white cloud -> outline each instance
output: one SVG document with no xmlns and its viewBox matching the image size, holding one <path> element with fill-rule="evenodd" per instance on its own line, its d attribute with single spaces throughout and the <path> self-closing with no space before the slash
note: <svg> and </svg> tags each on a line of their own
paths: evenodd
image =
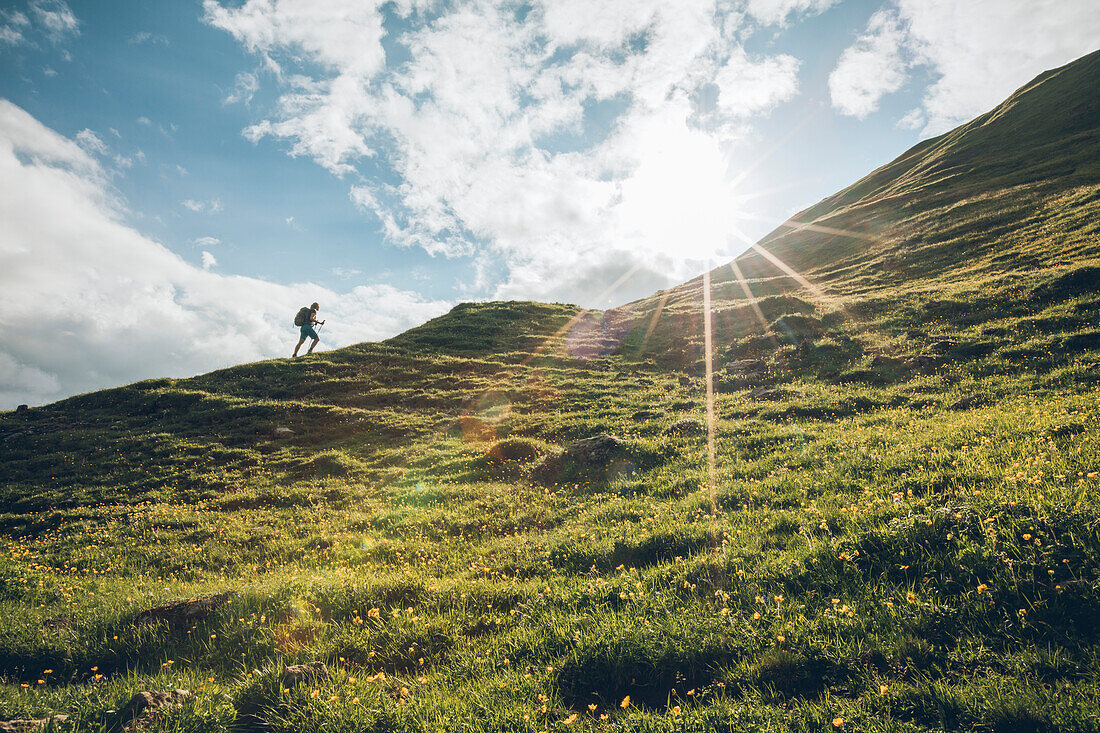
<svg viewBox="0 0 1100 733">
<path fill-rule="evenodd" d="M 75 139 L 78 145 L 89 153 L 106 154 L 108 150 L 107 146 L 95 132 L 86 128 L 76 134 Z"/>
<path fill-rule="evenodd" d="M 769 111 L 778 104 L 793 97 L 797 91 L 797 74 L 800 62 L 790 55 L 779 55 L 765 58 L 757 62 L 750 60 L 744 49 L 739 47 L 732 54 L 724 66 L 720 68 L 715 77 L 715 83 L 719 90 L 718 107 L 735 117 L 743 117 Z"/>
<path fill-rule="evenodd" d="M 210 236 L 205 236 L 194 239 L 194 243 L 196 246 L 211 247 L 221 244 L 221 240 L 218 238 Z"/>
<path fill-rule="evenodd" d="M 25 40 L 24 32 L 30 24 L 30 21 L 26 14 L 19 11 L 6 11 L 0 10 L 0 17 L 3 21 L 3 25 L 0 25 L 0 43 L 11 45 L 21 45 Z"/>
<path fill-rule="evenodd" d="M 885 9 L 875 13 L 868 22 L 866 32 L 851 46 L 843 52 L 836 67 L 829 76 L 828 84 L 833 106 L 843 114 L 855 116 L 861 119 L 877 109 L 880 100 L 884 95 L 897 91 L 907 79 L 908 53 L 903 47 L 906 41 L 906 33 L 896 11 Z"/>
<path fill-rule="evenodd" d="M 347 279 L 361 274 L 361 270 L 350 268 L 336 267 L 331 270 L 334 275 L 343 279 Z"/>
<path fill-rule="evenodd" d="M 230 32 L 271 70 L 281 93 L 273 113 L 243 130 L 257 144 L 269 137 L 286 142 L 291 156 L 307 156 L 349 182 L 350 199 L 377 221 L 388 240 L 438 255 L 473 258 L 484 294 L 516 293 L 557 299 L 567 292 L 590 304 L 577 283 L 593 284 L 590 271 L 618 279 L 617 268 L 656 273 L 663 284 L 690 274 L 709 258 L 726 252 L 736 206 L 737 146 L 751 120 L 796 94 L 798 59 L 785 55 L 747 56 L 740 43 L 740 16 L 723 0 L 602 0 L 537 1 L 521 23 L 511 3 L 495 0 L 432 5 L 432 13 L 407 16 L 407 29 L 390 41 L 405 48 L 410 60 L 393 68 L 384 64 L 381 0 L 354 3 L 351 9 L 293 0 L 249 0 L 237 8 L 205 0 L 206 22 Z M 793 0 L 756 6 L 762 17 L 786 18 L 827 8 L 825 0 Z M 611 116 L 598 135 L 587 124 L 595 106 L 603 104 L 599 114 Z M 716 84 L 720 92 L 716 110 L 701 109 L 700 98 Z"/>
<path fill-rule="evenodd" d="M 0 44 L 13 46 L 28 45 L 37 45 L 36 39 L 46 40 L 53 44 L 58 45 L 79 33 L 79 21 L 65 2 L 61 0 L 31 0 L 27 6 L 27 12 L 0 8 Z M 62 52 L 62 59 L 69 60 L 67 52 Z"/>
<path fill-rule="evenodd" d="M 223 101 L 227 104 L 234 104 L 240 102 L 247 104 L 250 103 L 254 95 L 259 89 L 259 80 L 256 74 L 249 72 L 240 72 L 236 76 L 233 88 Z"/>
<path fill-rule="evenodd" d="M 118 153 L 113 157 L 117 167 L 121 169 L 127 169 L 131 167 L 135 164 L 144 165 L 147 161 L 147 156 L 142 150 L 138 149 L 129 156 L 124 156 Z"/>
<path fill-rule="evenodd" d="M 213 254 L 207 251 L 203 251 L 201 255 L 201 262 L 203 270 L 209 270 L 217 265 L 217 261 Z"/>
<path fill-rule="evenodd" d="M 0 409 L 21 403 L 38 404 L 71 394 L 155 376 L 184 376 L 236 363 L 289 354 L 297 335 L 290 324 L 298 306 L 316 299 L 324 304 L 329 322 L 322 336 L 326 347 L 389 336 L 445 311 L 450 304 L 422 299 L 417 294 L 384 285 L 361 286 L 341 294 L 310 283 L 287 285 L 246 277 L 227 277 L 191 264 L 123 223 L 99 164 L 76 143 L 52 131 L 12 103 L 0 99 L 0 248 L 0 325 L 11 334 L 30 322 L 34 324 L 34 338 L 9 338 L 0 345 Z"/>
<path fill-rule="evenodd" d="M 747 0 L 745 11 L 763 24 L 780 24 L 785 22 L 793 15 L 808 15 L 822 13 L 837 2 L 836 0 Z"/>
<path fill-rule="evenodd" d="M 923 110 L 919 108 L 915 108 L 906 113 L 897 123 L 897 127 L 902 129 L 917 130 L 921 129 L 926 123 L 926 118 Z"/>
<path fill-rule="evenodd" d="M 223 211 L 223 204 L 219 198 L 213 198 L 209 200 L 201 200 L 187 199 L 180 202 L 183 207 L 195 213 L 204 214 L 215 214 Z"/>
<path fill-rule="evenodd" d="M 141 31 L 133 35 L 127 39 L 127 43 L 134 45 L 148 44 L 153 45 L 162 45 L 166 46 L 170 45 L 168 38 L 160 34 L 156 34 L 146 31 Z"/>
<path fill-rule="evenodd" d="M 32 0 L 29 6 L 31 13 L 53 42 L 59 42 L 72 35 L 76 35 L 79 31 L 79 22 L 66 3 L 61 0 Z"/>
<path fill-rule="evenodd" d="M 884 13 L 896 16 L 902 35 L 897 56 L 929 71 L 934 80 L 925 90 L 919 110 L 909 112 L 901 123 L 906 126 L 923 123 L 922 135 L 939 134 L 991 108 L 1040 72 L 1063 65 L 1096 49 L 1100 31 L 1100 16 L 1094 0 L 894 0 L 889 9 L 875 14 L 872 23 Z M 864 56 L 864 70 L 848 85 L 853 94 L 843 97 L 854 115 L 867 108 L 868 102 L 899 88 L 897 59 L 880 69 L 873 69 L 873 60 Z M 842 65 L 850 53 L 861 54 L 869 47 L 873 48 L 876 29 L 868 26 L 868 37 L 862 37 L 842 55 Z M 870 78 L 875 71 L 886 77 L 887 83 Z"/>
<path fill-rule="evenodd" d="M 387 0 L 329 0 L 321 4 L 310 0 L 247 0 L 240 8 L 224 8 L 215 0 L 204 0 L 203 5 L 207 22 L 229 32 L 251 50 L 266 50 L 276 43 L 289 46 L 334 69 L 355 73 L 368 73 L 380 69 L 386 59 L 380 40 L 384 33 L 379 8 Z"/>
</svg>

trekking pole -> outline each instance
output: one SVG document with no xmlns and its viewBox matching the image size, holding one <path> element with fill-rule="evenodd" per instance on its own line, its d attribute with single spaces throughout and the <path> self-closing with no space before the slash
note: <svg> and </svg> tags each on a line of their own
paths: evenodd
<svg viewBox="0 0 1100 733">
<path fill-rule="evenodd" d="M 322 321 L 319 325 L 317 330 L 319 331 L 323 326 L 325 323 L 325 321 Z"/>
</svg>

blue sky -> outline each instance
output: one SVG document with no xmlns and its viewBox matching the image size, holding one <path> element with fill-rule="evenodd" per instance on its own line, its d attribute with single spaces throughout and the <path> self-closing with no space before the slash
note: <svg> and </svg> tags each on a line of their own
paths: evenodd
<svg viewBox="0 0 1100 733">
<path fill-rule="evenodd" d="M 0 408 L 158 375 L 178 376 L 289 351 L 295 340 L 285 322 L 300 303 L 319 299 L 331 320 L 325 346 L 387 337 L 467 299 L 548 299 L 606 308 L 681 281 L 731 256 L 799 210 L 847 185 L 927 136 L 944 131 L 990 108 L 1036 74 L 1095 49 L 1100 23 L 1090 0 L 544 0 L 401 0 L 397 2 L 273 0 L 171 2 L 12 0 L 0 4 L 0 144 L 6 156 L 0 178 L 0 316 L 10 328 L 33 321 L 34 333 L 0 346 Z"/>
</svg>

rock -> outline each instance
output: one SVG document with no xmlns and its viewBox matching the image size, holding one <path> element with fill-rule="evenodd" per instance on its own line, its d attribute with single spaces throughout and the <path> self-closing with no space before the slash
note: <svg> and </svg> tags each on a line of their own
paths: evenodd
<svg viewBox="0 0 1100 733">
<path fill-rule="evenodd" d="M 727 372 L 731 374 L 754 374 L 763 372 L 765 369 L 765 365 L 763 361 L 758 359 L 743 359 L 730 362 L 725 367 Z"/>
<path fill-rule="evenodd" d="M 706 426 L 699 420 L 691 418 L 685 418 L 675 422 L 663 431 L 668 435 L 689 436 L 700 435 L 706 433 Z"/>
<path fill-rule="evenodd" d="M 330 674 L 326 665 L 320 661 L 315 661 L 304 664 L 285 666 L 282 676 L 284 683 L 295 683 L 313 679 L 322 680 L 329 680 Z"/>
<path fill-rule="evenodd" d="M 532 469 L 531 476 L 534 480 L 547 484 L 563 481 L 596 481 L 604 479 L 611 473 L 633 471 L 633 466 L 628 449 L 618 438 L 604 434 L 570 442 L 561 453 L 548 455 Z"/>
<path fill-rule="evenodd" d="M 529 440 L 522 438 L 506 438 L 495 443 L 489 448 L 488 455 L 494 459 L 501 461 L 529 461 L 540 456 L 543 452 L 538 445 Z"/>
<path fill-rule="evenodd" d="M 951 409 L 958 410 L 970 409 L 984 404 L 985 398 L 983 394 L 976 393 L 964 397 L 954 402 L 949 406 Z"/>
<path fill-rule="evenodd" d="M 762 386 L 758 386 L 750 391 L 747 395 L 749 399 L 762 401 L 782 399 L 782 395 L 779 390 L 767 388 Z"/>
<path fill-rule="evenodd" d="M 131 719 L 138 718 L 148 711 L 172 705 L 178 705 L 191 696 L 189 690 L 179 689 L 168 691 L 144 691 L 136 693 L 122 710 L 122 717 Z"/>
<path fill-rule="evenodd" d="M 585 465 L 594 466 L 603 466 L 610 462 L 622 448 L 621 441 L 615 437 L 604 434 L 574 441 L 566 446 L 563 454 Z"/>
<path fill-rule="evenodd" d="M 151 718 L 151 714 L 156 710 L 171 706 L 178 706 L 191 697 L 189 690 L 176 689 L 169 691 L 143 691 L 135 694 L 127 704 L 120 712 L 120 720 L 125 721 L 124 730 L 129 732 L 136 731 Z"/>
<path fill-rule="evenodd" d="M 295 435 L 295 431 L 287 427 L 280 426 L 273 429 L 272 436 L 277 439 L 283 439 L 292 437 Z"/>
<path fill-rule="evenodd" d="M 226 592 L 216 595 L 198 598 L 141 611 L 135 619 L 135 625 L 147 622 L 164 621 L 171 627 L 178 628 L 189 625 L 206 617 L 219 607 L 228 602 L 231 597 L 232 592 Z"/>
<path fill-rule="evenodd" d="M 21 404 L 17 406 L 15 411 L 17 414 L 24 413 L 28 412 L 30 408 L 27 404 Z"/>
<path fill-rule="evenodd" d="M 6 721 L 0 721 L 0 733 L 28 733 L 32 731 L 38 731 L 48 729 L 52 729 L 58 725 L 68 720 L 68 716 L 59 714 L 48 718 L 38 719 L 18 719 Z"/>
</svg>

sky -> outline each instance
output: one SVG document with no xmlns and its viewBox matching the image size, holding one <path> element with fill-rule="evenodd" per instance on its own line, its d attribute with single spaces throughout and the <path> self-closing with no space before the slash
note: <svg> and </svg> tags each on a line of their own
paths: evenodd
<svg viewBox="0 0 1100 733">
<path fill-rule="evenodd" d="M 469 300 L 521 299 L 611 307 L 674 285 L 732 257 L 799 210 L 857 180 L 922 139 L 941 133 L 991 108 L 1033 77 L 1100 47 L 1100 15 L 1093 0 L 262 0 L 111 1 L 0 0 L 0 327 L 0 409 L 47 403 L 70 395 L 158 376 L 183 377 L 232 364 L 289 355 L 297 339 L 292 316 L 303 303 L 321 302 L 322 349 L 389 337 Z"/>
</svg>

